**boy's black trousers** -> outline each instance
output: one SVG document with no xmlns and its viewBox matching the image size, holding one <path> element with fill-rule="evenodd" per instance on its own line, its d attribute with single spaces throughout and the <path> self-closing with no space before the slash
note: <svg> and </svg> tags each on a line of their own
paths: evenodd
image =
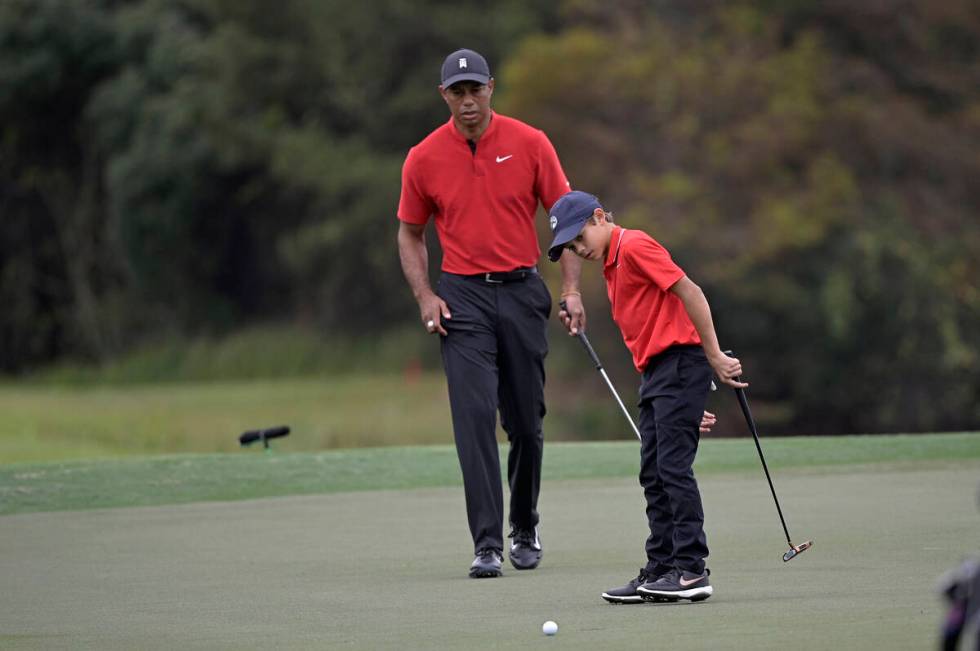
<svg viewBox="0 0 980 651">
<path fill-rule="evenodd" d="M 447 380 L 456 447 L 462 472 L 468 521 L 476 552 L 487 547 L 503 551 L 503 493 L 496 435 L 497 409 L 510 444 L 507 467 L 510 495 L 509 521 L 514 528 L 533 529 L 538 523 L 537 503 L 540 487 L 543 446 L 542 420 L 545 414 L 544 393 L 544 360 L 548 351 L 546 329 L 551 309 L 551 296 L 544 282 L 533 269 L 522 273 L 494 274 L 489 282 L 485 275 L 470 276 L 442 273 L 436 292 L 447 304 L 452 318 L 441 321 L 448 334 L 440 338 L 442 355 Z"/>
<path fill-rule="evenodd" d="M 662 574 L 673 568 L 697 574 L 703 573 L 708 552 L 703 526 L 704 518 L 700 494 L 692 469 L 699 442 L 699 428 L 710 385 L 712 371 L 701 346 L 675 346 L 651 358 L 643 373 L 640 391 L 640 413 L 639 428 L 642 435 L 640 481 L 645 493 L 650 534 L 646 543 L 647 571 L 653 574 Z"/>
</svg>

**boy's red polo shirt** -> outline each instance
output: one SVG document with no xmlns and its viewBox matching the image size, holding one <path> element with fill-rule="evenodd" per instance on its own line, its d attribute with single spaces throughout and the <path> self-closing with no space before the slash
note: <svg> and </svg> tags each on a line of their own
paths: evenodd
<svg viewBox="0 0 980 651">
<path fill-rule="evenodd" d="M 451 119 L 410 150 L 403 166 L 398 218 L 406 223 L 425 224 L 433 216 L 443 253 L 442 271 L 466 275 L 534 266 L 541 256 L 534 221 L 539 199 L 546 209 L 570 189 L 555 150 L 543 132 L 515 119 L 493 113 L 489 126 L 478 141 L 475 154 Z"/>
<path fill-rule="evenodd" d="M 633 357 L 634 365 L 642 373 L 650 358 L 675 345 L 701 345 L 701 340 L 680 298 L 668 290 L 686 274 L 673 262 L 668 251 L 649 235 L 641 231 L 615 227 L 610 240 L 604 271 L 613 318 L 621 330 L 625 342 Z"/>
</svg>

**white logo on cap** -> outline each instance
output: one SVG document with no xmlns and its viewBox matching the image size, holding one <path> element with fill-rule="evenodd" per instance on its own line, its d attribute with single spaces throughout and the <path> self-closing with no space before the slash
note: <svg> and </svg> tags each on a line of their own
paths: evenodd
<svg viewBox="0 0 980 651">
<path fill-rule="evenodd" d="M 465 58 L 460 58 L 459 61 L 459 67 L 460 69 L 467 68 L 467 59 Z"/>
<path fill-rule="evenodd" d="M 550 219 L 550 227 L 553 232 L 556 229 L 558 220 L 556 216 L 551 214 Z"/>
</svg>

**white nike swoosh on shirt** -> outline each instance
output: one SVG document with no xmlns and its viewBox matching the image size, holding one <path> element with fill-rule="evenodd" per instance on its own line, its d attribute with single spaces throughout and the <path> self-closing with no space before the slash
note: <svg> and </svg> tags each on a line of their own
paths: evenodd
<svg viewBox="0 0 980 651">
<path fill-rule="evenodd" d="M 513 155 L 502 156 L 504 157 L 497 156 L 496 158 L 496 162 L 499 163 L 503 162 L 513 157 Z"/>
</svg>

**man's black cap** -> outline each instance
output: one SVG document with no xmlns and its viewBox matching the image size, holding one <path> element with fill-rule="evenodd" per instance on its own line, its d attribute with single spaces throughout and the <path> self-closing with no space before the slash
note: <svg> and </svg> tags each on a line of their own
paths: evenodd
<svg viewBox="0 0 980 651">
<path fill-rule="evenodd" d="M 585 224 L 596 208 L 602 208 L 597 198 L 590 194 L 579 191 L 570 191 L 558 199 L 552 207 L 550 213 L 550 226 L 554 234 L 554 238 L 549 248 L 549 258 L 553 263 L 561 257 L 565 245 L 570 242 L 578 236 Z"/>
<path fill-rule="evenodd" d="M 441 84 L 444 89 L 460 81 L 473 81 L 486 85 L 491 77 L 488 64 L 482 55 L 470 49 L 461 49 L 449 54 L 442 65 L 441 74 Z"/>
</svg>

